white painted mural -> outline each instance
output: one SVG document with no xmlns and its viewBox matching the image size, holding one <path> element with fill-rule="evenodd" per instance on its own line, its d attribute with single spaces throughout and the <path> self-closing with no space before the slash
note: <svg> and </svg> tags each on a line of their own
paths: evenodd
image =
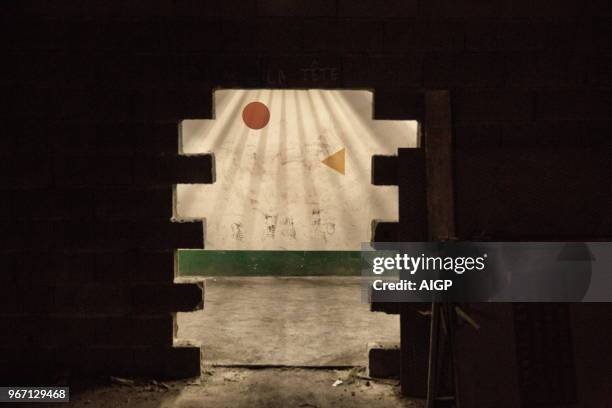
<svg viewBox="0 0 612 408">
<path fill-rule="evenodd" d="M 372 93 L 368 91 L 322 90 L 219 90 L 214 93 L 215 120 L 186 120 L 181 123 L 182 154 L 214 153 L 216 182 L 209 185 L 177 185 L 176 216 L 185 219 L 201 218 L 206 220 L 205 249 L 247 249 L 254 250 L 277 249 L 300 250 L 360 250 L 360 243 L 371 240 L 371 223 L 374 219 L 391 221 L 398 219 L 397 186 L 372 186 L 371 181 L 371 155 L 395 155 L 398 147 L 417 147 L 417 123 L 412 121 L 372 121 Z"/>
</svg>

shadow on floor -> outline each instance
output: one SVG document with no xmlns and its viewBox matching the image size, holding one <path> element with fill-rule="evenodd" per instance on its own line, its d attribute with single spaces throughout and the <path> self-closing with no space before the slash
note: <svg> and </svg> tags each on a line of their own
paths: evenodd
<svg viewBox="0 0 612 408">
<path fill-rule="evenodd" d="M 361 408 L 423 407 L 422 401 L 413 401 L 400 398 L 397 382 L 389 381 L 375 381 L 363 376 L 359 370 L 283 369 L 249 369 L 215 368 L 205 370 L 201 380 L 181 381 L 152 384 L 115 384 L 110 386 L 98 387 L 81 392 L 73 396 L 70 406 L 93 408 L 192 408 L 200 407 L 264 408 L 322 408 L 326 407 L 345 408 Z"/>
</svg>

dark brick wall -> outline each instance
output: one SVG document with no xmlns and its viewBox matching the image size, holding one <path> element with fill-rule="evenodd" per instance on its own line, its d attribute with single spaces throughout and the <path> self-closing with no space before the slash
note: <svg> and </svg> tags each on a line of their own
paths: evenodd
<svg viewBox="0 0 612 408">
<path fill-rule="evenodd" d="M 612 186 L 609 167 L 612 100 L 612 7 L 604 0 L 328 0 L 250 0 L 194 1 L 159 0 L 148 2 L 25 0 L 2 4 L 0 38 L 3 61 L 0 71 L 0 116 L 3 122 L 0 150 L 0 218 L 3 267 L 0 319 L 4 327 L 15 327 L 0 337 L 0 370 L 5 374 L 18 367 L 29 373 L 35 366 L 73 366 L 88 372 L 176 373 L 198 370 L 194 348 L 172 348 L 172 312 L 195 308 L 201 301 L 201 292 L 191 285 L 172 285 L 174 248 L 203 246 L 200 223 L 170 223 L 171 185 L 180 182 L 212 182 L 211 158 L 180 158 L 177 147 L 177 123 L 184 118 L 212 118 L 211 89 L 218 87 L 271 87 L 366 88 L 375 90 L 375 117 L 382 119 L 420 119 L 423 89 L 451 89 L 455 150 L 456 221 L 459 238 L 520 239 L 606 238 L 612 236 Z"/>
</svg>

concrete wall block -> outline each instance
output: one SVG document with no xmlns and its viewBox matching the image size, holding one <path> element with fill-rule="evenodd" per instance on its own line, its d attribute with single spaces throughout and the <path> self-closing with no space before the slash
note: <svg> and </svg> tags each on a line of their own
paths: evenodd
<svg viewBox="0 0 612 408">
<path fill-rule="evenodd" d="M 94 323 L 96 319 L 88 317 L 55 317 L 51 318 L 42 318 L 38 320 L 37 327 L 34 328 L 35 332 L 31 334 L 33 339 L 37 339 L 40 347 L 86 347 L 91 345 L 94 341 Z"/>
<path fill-rule="evenodd" d="M 372 242 L 397 242 L 399 237 L 399 224 L 396 222 L 388 222 L 373 220 L 373 229 Z"/>
<path fill-rule="evenodd" d="M 144 156 L 135 158 L 134 163 L 136 184 L 145 186 L 166 185 L 175 184 L 210 183 L 214 182 L 214 163 L 213 156 L 209 154 L 183 156 L 176 154 L 177 155 L 159 156 Z"/>
<path fill-rule="evenodd" d="M 96 91 L 95 83 L 88 87 L 75 88 L 71 87 L 61 88 L 47 85 L 43 86 L 31 86 L 26 89 L 14 86 L 2 90 L 11 102 L 0 112 L 0 116 L 12 119 L 43 120 L 61 120 L 98 122 L 109 121 L 119 122 L 130 120 L 133 114 L 133 98 L 130 92 L 120 91 L 113 89 L 107 89 L 103 92 Z M 59 99 L 63 103 L 56 103 Z"/>
<path fill-rule="evenodd" d="M 489 52 L 498 51 L 502 45 L 502 24 L 498 21 L 471 21 L 465 24 L 465 50 L 468 52 Z"/>
<path fill-rule="evenodd" d="M 244 20 L 236 20 L 233 19 L 224 21 L 221 30 L 222 35 L 221 42 L 221 47 L 228 52 L 233 53 L 237 52 L 242 53 L 255 53 L 264 46 L 260 41 L 259 31 L 260 27 L 254 19 Z"/>
<path fill-rule="evenodd" d="M 139 19 L 130 21 L 114 19 L 106 23 L 102 29 L 102 37 L 95 36 L 88 42 L 75 40 L 75 48 L 81 50 L 85 49 L 89 50 L 96 49 L 119 53 L 123 52 L 130 53 L 154 53 L 167 52 L 171 51 L 169 45 L 168 25 L 161 19 Z"/>
<path fill-rule="evenodd" d="M 423 75 L 422 55 L 418 54 L 414 54 L 406 56 L 379 56 L 372 58 L 372 68 L 375 75 L 371 78 L 375 87 L 382 88 L 392 83 L 395 88 L 410 87 L 418 87 L 422 85 Z"/>
<path fill-rule="evenodd" d="M 500 23 L 500 32 L 499 34 L 500 48 L 505 51 L 542 51 L 546 49 L 549 44 L 549 28 L 545 23 L 530 21 L 521 20 L 502 23 Z"/>
<path fill-rule="evenodd" d="M 134 349 L 124 346 L 101 346 L 97 347 L 90 347 L 84 350 L 80 353 L 75 353 L 75 350 L 58 351 L 58 358 L 65 356 L 68 360 L 67 354 L 76 354 L 80 356 L 82 361 L 68 362 L 65 364 L 71 367 L 76 367 L 78 371 L 91 375 L 106 376 L 132 376 L 138 373 L 135 367 Z"/>
<path fill-rule="evenodd" d="M 187 0 L 179 3 L 172 1 L 171 3 L 173 12 L 178 16 L 185 17 L 208 17 L 245 18 L 254 17 L 257 13 L 257 0 L 228 0 L 221 2 L 213 0 Z M 163 11 L 161 16 L 167 15 Z M 148 7 L 143 8 L 148 9 Z"/>
<path fill-rule="evenodd" d="M 91 344 L 95 346 L 161 346 L 172 347 L 175 330 L 174 327 L 174 318 L 170 313 L 167 316 L 123 316 L 103 317 L 92 319 L 93 325 L 95 329 L 95 337 Z"/>
<path fill-rule="evenodd" d="M 94 281 L 106 284 L 113 284 L 126 285 L 132 283 L 132 274 L 138 263 L 138 250 L 129 250 L 127 251 L 97 251 L 95 254 L 95 272 Z"/>
<path fill-rule="evenodd" d="M 24 286 L 34 281 L 41 284 L 50 285 L 69 283 L 71 284 L 86 283 L 93 281 L 94 277 L 94 264 L 95 256 L 94 252 L 67 251 L 64 247 L 55 252 L 34 250 L 30 251 L 21 250 L 17 251 L 13 254 L 14 260 L 13 266 L 15 273 L 15 281 L 20 285 Z"/>
<path fill-rule="evenodd" d="M 32 347 L 28 348 L 23 345 L 18 346 L 12 346 L 0 347 L 0 380 L 5 384 L 10 384 L 15 386 L 31 381 L 42 382 L 45 378 L 48 380 L 49 374 L 57 364 L 57 356 L 53 348 L 40 348 Z M 23 364 L 26 360 L 29 364 Z"/>
<path fill-rule="evenodd" d="M 501 134 L 500 146 L 503 148 L 511 148 L 515 149 L 536 148 L 547 150 L 556 149 L 582 149 L 589 147 L 588 132 L 588 126 L 582 121 L 561 121 L 557 122 L 542 122 L 530 124 L 517 124 L 504 126 Z M 520 150 L 515 150 L 517 154 L 520 154 Z"/>
<path fill-rule="evenodd" d="M 593 123 L 589 125 L 585 137 L 585 145 L 591 149 L 604 152 L 609 152 L 612 148 L 612 140 L 609 135 L 612 134 L 612 121 L 600 121 L 602 122 Z"/>
<path fill-rule="evenodd" d="M 81 124 L 70 123 L 42 125 L 39 127 L 34 127 L 33 132 L 45 135 L 49 141 L 51 153 L 58 156 L 101 155 L 125 155 L 134 153 L 135 149 L 133 135 L 138 131 L 137 127 L 125 125 Z"/>
<path fill-rule="evenodd" d="M 40 126 L 37 120 L 35 124 L 27 123 L 27 124 L 22 121 L 8 121 L 7 125 L 6 133 L 11 133 L 16 140 L 14 152 L 22 156 L 31 155 L 44 156 L 50 153 L 52 138 L 43 130 L 45 126 Z"/>
<path fill-rule="evenodd" d="M 423 78 L 425 88 L 430 89 L 446 89 L 453 86 L 455 63 L 455 57 L 450 53 L 442 52 L 444 53 L 426 53 L 423 58 L 424 71 Z"/>
<path fill-rule="evenodd" d="M 181 65 L 183 70 L 182 75 L 185 82 L 203 82 L 208 84 L 213 87 L 250 87 L 261 86 L 262 71 L 259 56 L 246 53 L 226 53 L 215 55 L 191 55 L 183 57 Z M 212 105 L 212 95 L 210 99 Z"/>
<path fill-rule="evenodd" d="M 257 39 L 256 49 L 243 50 L 251 52 L 256 51 L 262 54 L 275 54 L 303 52 L 304 46 L 304 38 L 305 34 L 302 21 L 298 19 L 280 19 L 273 18 L 269 19 L 262 19 L 257 22 L 257 30 L 255 34 Z M 236 40 L 232 42 L 240 42 L 240 38 Z"/>
<path fill-rule="evenodd" d="M 598 56 L 590 57 L 586 65 L 590 68 L 587 73 L 588 79 L 588 85 L 598 87 L 612 87 L 612 75 L 609 74 L 612 72 L 612 56 Z"/>
<path fill-rule="evenodd" d="M 0 162 L 0 186 L 7 187 L 27 187 L 31 188 L 38 187 L 46 187 L 51 185 L 53 181 L 52 174 L 52 162 L 49 157 L 43 154 L 27 154 L 25 155 L 14 155 L 7 157 L 5 156 Z"/>
<path fill-rule="evenodd" d="M 30 224 L 26 221 L 6 220 L 0 220 L 0 228 L 2 232 L 0 235 L 0 245 L 5 250 L 21 250 L 26 246 L 27 238 L 26 231 Z"/>
<path fill-rule="evenodd" d="M 396 90 L 384 88 L 379 88 L 374 91 L 373 113 L 374 119 L 381 120 L 421 120 L 423 113 L 423 93 L 413 90 Z"/>
<path fill-rule="evenodd" d="M 420 17 L 424 18 L 441 19 L 463 19 L 467 20 L 490 19 L 501 18 L 503 9 L 501 0 L 466 0 L 459 2 L 451 0 L 431 0 L 433 1 L 421 2 L 420 13 Z"/>
<path fill-rule="evenodd" d="M 382 22 L 374 21 L 350 20 L 345 21 L 334 19 L 317 19 L 304 22 L 303 42 L 304 50 L 308 52 L 381 52 L 383 47 L 383 39 L 384 27 Z"/>
<path fill-rule="evenodd" d="M 609 189 L 600 189 L 607 184 L 600 169 L 605 168 L 606 152 L 578 149 L 574 147 L 545 149 L 534 147 L 519 149 L 466 149 L 456 150 L 457 231 L 462 240 L 483 237 L 494 239 L 543 239 L 554 236 L 567 239 L 579 237 L 598 236 L 610 226 L 611 221 L 603 209 L 612 195 Z M 566 200 L 568 196 L 582 197 L 580 200 Z M 547 173 L 538 173 L 540 168 L 547 168 Z M 557 180 L 565 180 L 562 184 Z"/>
<path fill-rule="evenodd" d="M 176 327 L 174 315 L 169 314 L 165 316 L 151 316 L 135 317 L 131 319 L 132 331 L 132 335 L 131 344 L 138 346 L 153 346 L 172 347 L 176 331 Z"/>
<path fill-rule="evenodd" d="M 181 24 L 168 24 L 169 41 L 169 47 L 176 53 L 207 53 L 220 51 L 222 46 L 222 23 L 217 21 L 205 20 L 200 19 L 194 16 L 190 16 L 182 20 Z M 178 62 L 175 68 L 181 68 Z"/>
<path fill-rule="evenodd" d="M 612 109 L 612 91 L 608 90 L 588 91 L 569 91 L 543 91 L 537 94 L 537 106 L 536 110 L 538 119 L 543 120 L 607 120 Z"/>
<path fill-rule="evenodd" d="M 612 17 L 612 4 L 606 0 L 590 0 L 585 6 L 585 15 L 594 15 L 599 16 Z"/>
<path fill-rule="evenodd" d="M 164 123 L 177 123 L 181 120 L 186 119 L 207 119 L 212 117 L 212 102 L 210 90 L 208 87 L 204 90 L 196 88 L 187 87 L 182 89 L 144 90 L 135 91 L 133 97 L 134 99 L 131 118 L 138 121 Z"/>
<path fill-rule="evenodd" d="M 345 87 L 357 89 L 362 88 L 373 88 L 373 81 L 371 77 L 372 73 L 371 61 L 367 56 L 355 54 L 353 55 L 343 56 L 342 60 L 343 82 Z"/>
<path fill-rule="evenodd" d="M 200 347 L 191 347 L 186 346 L 169 348 L 161 347 L 138 347 L 134 349 L 136 371 L 142 374 L 164 379 L 196 377 L 200 375 L 201 353 Z"/>
<path fill-rule="evenodd" d="M 547 53 L 520 53 L 507 55 L 507 75 L 506 77 L 508 84 L 513 86 L 554 87 L 561 88 L 581 86 L 585 84 L 587 73 L 587 65 L 582 56 L 560 52 L 549 52 Z"/>
<path fill-rule="evenodd" d="M 367 345 L 368 351 L 368 375 L 373 378 L 399 378 L 400 374 L 400 348 L 399 344 L 388 344 L 372 343 Z"/>
<path fill-rule="evenodd" d="M 110 250 L 133 249 L 137 248 L 139 245 L 135 238 L 135 234 L 133 231 L 133 223 L 129 222 L 101 222 L 95 224 L 94 228 L 95 234 L 95 249 L 98 251 Z"/>
<path fill-rule="evenodd" d="M 138 313 L 155 314 L 174 312 L 185 312 L 197 310 L 203 308 L 203 283 L 197 284 L 140 284 L 134 285 L 132 289 L 133 305 L 134 311 Z"/>
<path fill-rule="evenodd" d="M 374 185 L 398 185 L 398 177 L 399 165 L 397 156 L 376 156 L 372 156 L 372 179 L 371 183 Z"/>
<path fill-rule="evenodd" d="M 52 20 L 46 19 L 28 19 L 26 16 L 21 18 L 4 18 L 2 22 L 6 30 L 3 33 L 1 43 L 4 50 L 28 51 L 30 52 L 37 51 L 41 52 L 46 51 L 56 51 L 66 47 L 67 33 L 66 26 L 60 26 Z M 28 21 L 30 23 L 27 30 L 22 29 Z"/>
<path fill-rule="evenodd" d="M 17 137 L 14 131 L 14 124 L 6 120 L 5 125 L 5 130 L 2 135 L 0 139 L 0 156 L 4 161 L 5 157 L 14 154 L 17 150 Z"/>
<path fill-rule="evenodd" d="M 95 236 L 94 238 L 95 229 L 93 223 L 89 222 L 75 221 L 70 220 L 66 221 L 61 221 L 40 223 L 45 235 L 35 233 L 34 237 L 45 237 L 36 241 L 34 247 L 47 247 L 41 243 L 43 240 L 48 243 L 55 237 L 62 247 L 67 250 L 82 249 L 88 250 L 93 248 L 95 243 Z M 54 234 L 53 229 L 60 232 L 59 237 Z"/>
<path fill-rule="evenodd" d="M 55 299 L 55 291 L 53 286 L 35 283 L 22 288 L 20 295 L 23 300 L 23 309 L 26 314 L 35 314 L 48 313 L 49 311 L 54 309 Z"/>
<path fill-rule="evenodd" d="M 125 186 L 133 184 L 133 158 L 129 156 L 68 155 L 66 156 L 55 156 L 53 159 L 53 173 L 55 185 L 62 187 L 103 186 Z"/>
<path fill-rule="evenodd" d="M 94 227 L 97 250 L 109 250 L 150 249 L 191 248 L 203 248 L 203 227 L 201 222 L 175 223 L 168 221 L 117 221 L 97 222 Z"/>
<path fill-rule="evenodd" d="M 121 315 L 131 312 L 131 292 L 129 287 L 113 284 L 79 284 L 65 284 L 55 286 L 55 304 L 52 310 L 58 313 L 85 314 L 100 314 Z"/>
<path fill-rule="evenodd" d="M 337 57 L 328 55 L 299 55 L 297 56 L 283 56 L 264 58 L 261 63 L 262 73 L 261 81 L 266 87 L 283 88 L 291 87 L 306 88 L 333 88 L 341 86 L 343 79 L 343 72 L 341 60 Z"/>
<path fill-rule="evenodd" d="M 344 82 L 346 87 L 365 88 L 373 88 L 382 89 L 387 88 L 392 84 L 395 90 L 403 88 L 419 88 L 422 84 L 423 74 L 422 65 L 423 59 L 421 54 L 416 53 L 411 55 L 377 55 L 373 56 L 357 55 L 346 57 L 343 62 Z"/>
<path fill-rule="evenodd" d="M 466 148 L 475 149 L 485 149 L 496 148 L 500 146 L 502 142 L 502 138 L 504 134 L 504 127 L 500 124 L 489 124 L 485 125 L 475 124 L 469 124 L 465 125 L 454 127 L 453 141 L 454 143 L 454 149 L 462 149 Z"/>
<path fill-rule="evenodd" d="M 476 54 L 464 54 L 454 56 L 453 66 L 454 70 L 453 75 L 453 85 L 456 87 L 497 87 L 502 86 L 505 82 L 505 77 L 506 61 L 502 54 L 496 53 L 478 53 Z"/>
<path fill-rule="evenodd" d="M 135 143 L 134 150 L 136 154 L 173 154 L 178 152 L 179 128 L 177 123 L 160 124 L 151 124 L 137 125 L 127 131 L 134 136 Z M 212 93 L 210 97 L 212 100 Z"/>
<path fill-rule="evenodd" d="M 0 274 L 0 286 L 9 285 L 13 285 L 17 283 L 17 269 L 18 269 L 16 264 L 17 260 L 17 251 L 12 251 L 3 249 L 0 253 L 0 259 L 4 262 L 5 266 Z"/>
<path fill-rule="evenodd" d="M 395 18 L 399 17 L 408 18 L 413 18 L 418 15 L 418 0 L 386 0 L 382 1 L 370 0 L 366 0 L 358 2 L 354 2 L 349 0 L 338 0 L 338 16 L 342 18 Z"/>
<path fill-rule="evenodd" d="M 15 208 L 14 197 L 14 193 L 16 190 L 5 188 L 0 187 L 0 196 L 3 197 L 0 201 L 0 220 L 11 220 L 15 215 L 13 212 L 13 208 Z"/>
<path fill-rule="evenodd" d="M 2 310 L 2 314 L 19 314 L 24 312 L 23 298 L 20 296 L 21 292 L 20 287 L 14 283 L 8 285 L 4 285 L 0 286 L 0 310 Z"/>
<path fill-rule="evenodd" d="M 48 0 L 29 1 L 22 9 L 25 15 L 33 17 L 59 17 L 77 21 L 86 17 L 103 20 L 114 19 L 124 20 L 155 19 L 161 17 L 242 17 L 255 15 L 256 9 L 256 0 L 229 0 L 222 2 L 207 0 L 200 1 L 188 0 L 179 2 L 168 0 L 159 0 L 145 5 L 138 2 L 122 4 L 120 8 L 112 3 L 101 1 L 91 1 L 87 8 L 76 2 L 65 2 L 60 5 Z"/>
<path fill-rule="evenodd" d="M 100 59 L 90 55 L 66 53 L 61 51 L 44 53 L 36 53 L 32 52 L 25 54 L 21 54 L 16 49 L 11 57 L 14 63 L 2 68 L 4 72 L 21 81 L 32 83 L 43 84 L 52 82 L 54 86 L 67 85 L 72 81 L 95 81 L 98 71 L 98 64 Z M 75 67 L 80 67 L 76 71 Z"/>
<path fill-rule="evenodd" d="M 127 189 L 98 189 L 92 194 L 95 198 L 95 216 L 100 219 L 162 219 L 169 220 L 173 214 L 173 190 L 171 186 L 161 186 L 163 187 Z"/>
<path fill-rule="evenodd" d="M 510 9 L 511 16 L 517 18 L 550 18 L 577 19 L 581 17 L 585 11 L 585 7 L 588 2 L 583 2 L 571 0 L 558 0 L 560 1 L 544 0 L 535 1 L 527 0 L 512 0 Z"/>
<path fill-rule="evenodd" d="M 20 316 L 0 316 L 0 323 L 5 329 L 0 332 L 0 348 L 9 346 L 16 347 L 21 346 L 26 340 L 25 332 L 26 328 L 26 319 Z"/>
<path fill-rule="evenodd" d="M 198 377 L 200 376 L 201 362 L 202 359 L 200 347 L 180 346 L 182 347 L 174 347 L 168 350 L 165 368 L 166 375 L 175 378 Z"/>
<path fill-rule="evenodd" d="M 260 16 L 271 17 L 269 16 L 278 17 L 296 16 L 315 17 L 335 17 L 337 9 L 336 1 L 330 0 L 298 0 L 290 2 L 286 2 L 281 0 L 257 0 L 257 14 Z"/>
<path fill-rule="evenodd" d="M 50 189 L 25 189 L 15 190 L 12 192 L 13 212 L 14 216 L 19 219 L 48 220 L 73 219 L 90 220 L 93 216 L 93 194 L 86 189 Z"/>
<path fill-rule="evenodd" d="M 425 177 L 425 164 L 424 149 L 399 148 L 398 152 L 399 172 L 398 170 L 399 208 L 399 235 L 398 240 L 403 242 L 408 241 L 419 241 L 426 240 L 427 236 L 427 221 Z"/>
<path fill-rule="evenodd" d="M 384 40 L 385 52 L 394 53 L 404 53 L 408 51 L 421 50 L 431 52 L 461 52 L 464 48 L 465 26 L 462 22 L 452 21 L 428 21 L 418 20 L 414 16 L 409 20 L 389 20 L 385 22 L 385 35 Z"/>
<path fill-rule="evenodd" d="M 109 347 L 128 346 L 132 344 L 133 336 L 133 319 L 129 316 L 105 316 L 92 319 L 94 336 L 89 346 L 100 347 Z"/>
<path fill-rule="evenodd" d="M 95 254 L 95 276 L 88 279 L 88 281 L 92 281 L 125 285 L 133 283 L 172 283 L 175 275 L 175 252 L 173 249 L 159 250 L 149 250 L 135 249 L 137 250 L 119 251 L 100 251 Z"/>
<path fill-rule="evenodd" d="M 455 123 L 478 122 L 506 122 L 529 121 L 533 119 L 534 113 L 535 98 L 533 93 L 526 91 L 465 91 L 461 90 L 454 93 L 452 97 L 452 103 L 453 119 Z"/>
<path fill-rule="evenodd" d="M 399 307 L 401 303 L 393 302 L 382 302 L 372 301 L 370 307 L 370 312 L 382 312 L 388 314 L 393 314 L 395 315 L 400 313 Z"/>
<path fill-rule="evenodd" d="M 136 233 L 135 237 L 141 248 L 154 249 L 168 249 L 173 248 L 196 249 L 202 249 L 204 246 L 204 234 L 202 222 L 151 222 L 149 223 L 136 225 L 134 229 Z"/>
<path fill-rule="evenodd" d="M 35 147 L 30 148 L 33 144 L 48 143 L 50 153 L 62 157 L 86 155 L 117 156 L 136 154 L 153 154 L 178 153 L 178 127 L 176 123 L 163 124 L 127 123 L 117 124 L 85 123 L 65 122 L 61 124 L 53 124 L 44 122 L 33 125 L 26 125 L 20 122 L 15 127 L 11 126 L 11 130 L 21 138 L 25 135 L 33 141 L 20 148 L 23 153 L 31 153 Z"/>
<path fill-rule="evenodd" d="M 137 265 L 132 271 L 132 281 L 135 283 L 169 283 L 173 281 L 175 276 L 175 250 L 165 250 L 163 251 L 139 251 Z"/>
<path fill-rule="evenodd" d="M 81 249 L 93 249 L 95 242 L 94 233 L 94 229 L 91 222 L 71 220 L 41 220 L 23 223 L 19 227 L 20 231 L 18 233 L 22 238 L 20 249 L 51 250 L 57 251 Z"/>
<path fill-rule="evenodd" d="M 94 74 L 94 80 L 101 86 L 105 88 L 139 89 L 143 87 L 150 88 L 171 88 L 179 85 L 181 69 L 179 56 L 171 54 L 160 53 L 150 54 L 108 53 L 101 55 L 93 55 L 89 63 L 92 64 L 91 70 Z M 178 52 L 172 45 L 173 52 Z"/>
</svg>

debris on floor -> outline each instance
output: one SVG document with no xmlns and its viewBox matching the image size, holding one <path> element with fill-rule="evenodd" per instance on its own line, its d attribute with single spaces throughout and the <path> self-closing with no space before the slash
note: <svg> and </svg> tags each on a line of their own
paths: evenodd
<svg viewBox="0 0 612 408">
<path fill-rule="evenodd" d="M 128 386 L 134 386 L 135 383 L 134 380 L 111 376 L 110 379 L 111 383 L 119 385 Z"/>
<path fill-rule="evenodd" d="M 423 407 L 423 402 L 401 398 L 397 384 L 381 383 L 362 378 L 360 368 L 349 369 L 268 368 L 260 369 L 215 367 L 214 370 L 204 369 L 202 377 L 189 380 L 166 382 L 113 377 L 109 385 L 96 385 L 71 394 L 71 406 L 93 408 L 185 408 L 208 407 L 257 408 L 283 408 L 287 407 L 316 408 L 330 407 L 339 408 L 418 408 Z"/>
</svg>

